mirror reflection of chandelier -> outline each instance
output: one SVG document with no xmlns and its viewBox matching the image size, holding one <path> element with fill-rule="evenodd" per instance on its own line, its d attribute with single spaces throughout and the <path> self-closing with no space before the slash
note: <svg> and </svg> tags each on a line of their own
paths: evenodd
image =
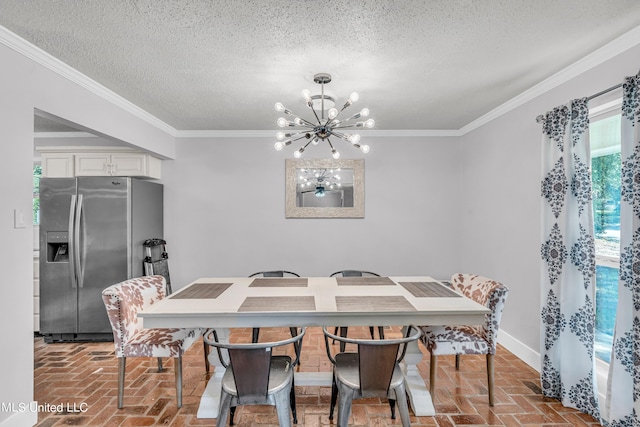
<svg viewBox="0 0 640 427">
<path fill-rule="evenodd" d="M 340 170 L 339 168 L 335 169 L 299 169 L 298 184 L 302 192 L 314 191 L 315 196 L 319 198 L 324 197 L 326 192 L 342 188 L 341 179 L 339 174 Z"/>
<path fill-rule="evenodd" d="M 360 128 L 373 128 L 376 124 L 372 118 L 365 121 L 351 121 L 369 116 L 369 108 L 364 108 L 359 112 L 343 120 L 337 119 L 341 113 L 359 99 L 359 95 L 354 91 L 339 111 L 335 106 L 336 104 L 334 97 L 324 94 L 324 85 L 331 82 L 331 75 L 326 73 L 319 73 L 314 75 L 314 82 L 321 85 L 321 95 L 311 95 L 309 90 L 303 90 L 302 94 L 306 104 L 312 111 L 315 117 L 315 121 L 308 121 L 293 113 L 278 101 L 275 105 L 276 111 L 281 112 L 291 117 L 291 121 L 283 117 L 278 118 L 277 125 L 283 128 L 290 127 L 295 128 L 288 132 L 277 132 L 276 137 L 277 141 L 273 146 L 278 152 L 295 141 L 306 139 L 306 144 L 294 152 L 294 157 L 300 158 L 307 147 L 311 144 L 317 145 L 321 142 L 327 143 L 334 159 L 338 159 L 341 155 L 334 147 L 329 137 L 334 136 L 348 142 L 365 153 L 369 152 L 370 146 L 360 144 L 360 135 L 356 133 L 343 133 L 343 129 Z M 328 110 L 326 119 L 325 110 Z"/>
</svg>

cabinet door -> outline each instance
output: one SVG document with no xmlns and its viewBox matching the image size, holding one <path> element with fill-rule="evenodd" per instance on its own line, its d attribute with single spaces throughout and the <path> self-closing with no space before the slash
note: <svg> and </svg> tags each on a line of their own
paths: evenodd
<svg viewBox="0 0 640 427">
<path fill-rule="evenodd" d="M 147 176 L 147 155 L 135 153 L 113 153 L 111 156 L 111 175 L 120 176 Z"/>
<path fill-rule="evenodd" d="M 76 176 L 100 176 L 111 175 L 110 158 L 110 154 L 102 153 L 80 153 L 75 155 L 75 172 Z"/>
<path fill-rule="evenodd" d="M 42 153 L 42 177 L 52 177 L 56 178 L 63 177 L 74 177 L 74 154 L 56 153 L 46 154 Z"/>
</svg>

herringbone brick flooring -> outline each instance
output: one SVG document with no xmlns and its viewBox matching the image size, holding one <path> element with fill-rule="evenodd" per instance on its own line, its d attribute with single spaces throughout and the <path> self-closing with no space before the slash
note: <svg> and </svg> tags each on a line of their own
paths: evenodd
<svg viewBox="0 0 640 427">
<path fill-rule="evenodd" d="M 39 427 L 71 425 L 82 426 L 145 426 L 154 425 L 187 426 L 215 425 L 215 420 L 196 418 L 199 401 L 208 379 L 204 366 L 202 345 L 195 344 L 183 357 L 183 408 L 176 408 L 173 362 L 166 359 L 164 372 L 158 373 L 155 358 L 128 358 L 124 408 L 117 410 L 117 364 L 112 343 L 46 344 L 37 336 L 34 340 L 35 350 L 35 399 L 42 405 L 48 405 L 48 410 L 38 412 Z M 412 425 L 449 427 L 454 426 L 600 426 L 592 417 L 562 406 L 558 401 L 545 398 L 540 393 L 538 373 L 501 346 L 495 359 L 495 407 L 488 406 L 485 357 L 471 355 L 463 356 L 459 372 L 455 370 L 453 357 L 439 357 L 436 399 L 436 417 L 411 417 Z M 328 417 L 330 387 L 296 387 L 299 426 L 332 425 Z M 387 400 L 365 399 L 354 402 L 350 425 L 373 426 L 401 425 L 400 419 L 391 420 Z M 309 328 L 304 339 L 301 371 L 329 371 L 331 367 L 327 360 L 321 328 Z M 276 408 L 268 406 L 246 406 L 237 408 L 235 423 L 240 426 L 277 426 Z M 265 329 L 261 330 L 261 342 L 286 336 L 288 329 Z M 231 336 L 233 341 L 249 341 L 250 329 L 236 329 Z M 418 366 L 428 385 L 429 368 L 428 354 L 425 350 L 425 358 Z M 349 328 L 349 336 L 367 336 L 368 328 Z"/>
</svg>

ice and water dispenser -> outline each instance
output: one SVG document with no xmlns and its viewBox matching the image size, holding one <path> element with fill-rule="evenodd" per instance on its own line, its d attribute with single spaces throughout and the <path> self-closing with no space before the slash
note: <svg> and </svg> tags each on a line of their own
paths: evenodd
<svg viewBox="0 0 640 427">
<path fill-rule="evenodd" d="M 65 232 L 48 231 L 46 234 L 46 258 L 47 262 L 69 262 L 69 245 L 68 232 L 64 231 Z"/>
</svg>

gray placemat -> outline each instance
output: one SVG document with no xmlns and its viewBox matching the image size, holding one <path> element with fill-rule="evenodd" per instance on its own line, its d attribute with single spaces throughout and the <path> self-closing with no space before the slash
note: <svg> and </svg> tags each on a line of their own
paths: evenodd
<svg viewBox="0 0 640 427">
<path fill-rule="evenodd" d="M 390 278 L 386 277 L 336 277 L 337 285 L 340 286 L 395 286 L 396 284 Z"/>
<path fill-rule="evenodd" d="M 248 287 L 308 287 L 308 278 L 279 278 L 255 278 Z"/>
<path fill-rule="evenodd" d="M 194 283 L 187 288 L 180 292 L 172 295 L 168 298 L 175 299 L 215 299 L 230 287 L 233 283 Z"/>
<path fill-rule="evenodd" d="M 415 307 L 403 296 L 335 296 L 337 311 L 342 312 L 372 312 L 395 311 L 416 311 Z"/>
<path fill-rule="evenodd" d="M 275 297 L 247 297 L 239 308 L 237 312 L 271 312 L 282 311 L 286 312 L 291 311 L 315 311 L 315 298 L 312 296 L 277 296 Z"/>
<path fill-rule="evenodd" d="M 401 285 L 416 297 L 462 297 L 461 295 L 442 285 L 436 282 L 400 282 Z"/>
</svg>

